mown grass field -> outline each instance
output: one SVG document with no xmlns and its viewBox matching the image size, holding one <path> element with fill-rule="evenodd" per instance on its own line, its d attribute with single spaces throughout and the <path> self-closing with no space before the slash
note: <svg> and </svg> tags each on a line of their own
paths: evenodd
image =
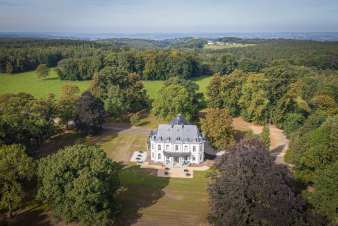
<svg viewBox="0 0 338 226">
<path fill-rule="evenodd" d="M 38 98 L 42 98 L 47 97 L 49 93 L 54 93 L 58 98 L 61 93 L 61 87 L 66 84 L 71 84 L 76 85 L 80 88 L 81 92 L 85 91 L 89 86 L 90 81 L 63 81 L 59 79 L 55 71 L 51 69 L 48 77 L 43 79 L 38 79 L 35 71 L 28 72 L 15 74 L 8 74 L 0 73 L 0 94 L 9 93 L 13 93 L 24 92 L 29 93 Z"/>
<path fill-rule="evenodd" d="M 120 198 L 121 203 L 124 207 L 118 218 L 118 225 L 132 225 L 147 226 L 151 225 L 172 226 L 190 226 L 207 225 L 208 205 L 208 197 L 207 188 L 208 180 L 207 176 L 208 172 L 194 172 L 194 179 L 187 179 L 161 178 L 153 175 L 156 173 L 149 170 L 140 169 L 136 166 L 132 166 L 123 170 L 120 175 L 121 183 L 126 189 Z"/>
<path fill-rule="evenodd" d="M 0 95 L 6 93 L 13 93 L 24 92 L 29 93 L 38 98 L 46 97 L 50 93 L 54 93 L 58 99 L 61 93 L 61 87 L 66 84 L 71 84 L 76 85 L 80 88 L 81 92 L 85 91 L 89 87 L 90 81 L 64 81 L 60 80 L 53 69 L 51 69 L 48 77 L 43 79 L 38 79 L 35 71 L 28 72 L 15 74 L 8 74 L 0 73 Z M 144 81 L 144 85 L 149 95 L 154 100 L 163 86 L 164 81 Z M 193 79 L 199 86 L 201 92 L 205 93 L 208 84 L 212 77 L 210 76 L 201 76 Z"/>
</svg>

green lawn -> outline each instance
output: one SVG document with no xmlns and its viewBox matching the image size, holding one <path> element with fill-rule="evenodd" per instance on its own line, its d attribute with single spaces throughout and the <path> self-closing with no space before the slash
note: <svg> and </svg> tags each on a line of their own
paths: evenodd
<svg viewBox="0 0 338 226">
<path fill-rule="evenodd" d="M 0 73 L 0 94 L 9 93 L 14 93 L 23 92 L 30 93 L 36 97 L 41 98 L 46 97 L 50 93 L 54 93 L 58 98 L 60 95 L 62 86 L 67 83 L 76 85 L 80 88 L 81 92 L 85 91 L 89 86 L 90 81 L 63 81 L 58 79 L 56 72 L 52 69 L 48 77 L 44 79 L 38 79 L 35 71 L 28 72 L 15 74 L 8 74 Z M 144 81 L 144 85 L 149 95 L 154 100 L 163 86 L 164 81 Z M 206 88 L 212 77 L 213 76 L 202 76 L 193 79 L 199 86 L 201 92 L 205 94 L 206 92 Z"/>
<path fill-rule="evenodd" d="M 145 81 L 143 82 L 144 84 L 145 89 L 146 87 L 147 92 L 151 99 L 155 99 L 158 94 L 158 93 L 161 89 L 163 87 L 164 81 Z"/>
<path fill-rule="evenodd" d="M 193 81 L 194 81 L 198 84 L 199 88 L 199 91 L 203 93 L 205 95 L 207 91 L 207 87 L 212 78 L 212 76 L 202 76 L 200 77 L 194 78 Z"/>
<path fill-rule="evenodd" d="M 54 93 L 58 98 L 61 93 L 61 87 L 65 84 L 73 84 L 78 86 L 82 92 L 86 90 L 89 85 L 89 81 L 63 81 L 58 78 L 55 71 L 52 68 L 48 77 L 43 79 L 38 79 L 35 71 L 28 72 L 15 74 L 6 74 L 0 73 L 0 94 L 8 93 L 12 93 L 25 92 L 30 93 L 36 97 L 41 98 L 46 97 L 50 93 Z"/>
<path fill-rule="evenodd" d="M 144 85 L 150 97 L 150 98 L 155 99 L 158 93 L 161 89 L 163 87 L 164 81 L 144 81 Z M 199 91 L 203 93 L 204 94 L 206 94 L 208 84 L 212 78 L 212 76 L 202 76 L 200 77 L 194 78 L 193 81 L 194 81 L 198 84 L 199 88 Z"/>
<path fill-rule="evenodd" d="M 208 184 L 207 172 L 194 172 L 194 179 L 188 179 L 161 178 L 154 175 L 156 171 L 141 169 L 136 166 L 130 166 L 123 170 L 120 176 L 121 182 L 125 189 L 119 200 L 123 206 L 122 212 L 118 218 L 118 225 L 129 225 L 133 224 L 146 226 L 151 225 L 161 225 L 170 226 L 183 225 L 188 226 L 207 225 L 208 205 L 207 183 Z"/>
</svg>

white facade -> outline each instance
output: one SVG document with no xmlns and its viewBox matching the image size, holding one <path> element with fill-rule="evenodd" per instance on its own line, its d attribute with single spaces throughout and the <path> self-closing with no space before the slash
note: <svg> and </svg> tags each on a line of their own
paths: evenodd
<svg viewBox="0 0 338 226">
<path fill-rule="evenodd" d="M 161 163 L 169 167 L 182 167 L 187 166 L 191 164 L 201 164 L 204 160 L 204 146 L 205 140 L 199 132 L 197 126 L 193 125 L 187 125 L 182 122 L 177 121 L 177 117 L 175 122 L 174 119 L 171 124 L 165 124 L 159 125 L 158 130 L 152 132 L 149 139 L 149 145 L 151 162 L 152 161 L 156 163 Z"/>
</svg>

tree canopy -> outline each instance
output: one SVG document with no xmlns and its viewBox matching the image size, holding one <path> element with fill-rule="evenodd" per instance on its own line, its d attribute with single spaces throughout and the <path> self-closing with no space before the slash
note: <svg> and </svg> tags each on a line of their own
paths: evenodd
<svg viewBox="0 0 338 226">
<path fill-rule="evenodd" d="M 36 69 L 36 71 L 39 79 L 40 78 L 44 78 L 48 76 L 48 74 L 49 70 L 47 65 L 45 64 L 40 64 Z"/>
<path fill-rule="evenodd" d="M 54 99 L 37 100 L 32 95 L 24 93 L 20 93 L 18 94 L 6 94 L 0 97 L 0 144 L 20 144 L 24 145 L 29 149 L 36 147 L 42 143 L 44 139 L 48 138 L 56 132 L 52 121 L 55 111 Z"/>
<path fill-rule="evenodd" d="M 295 194 L 290 186 L 290 178 L 274 163 L 264 144 L 256 140 L 246 140 L 239 143 L 220 159 L 216 166 L 216 170 L 212 177 L 212 181 L 209 187 L 210 203 L 211 207 L 210 216 L 210 220 L 213 225 L 272 225 L 276 226 L 295 225 L 320 225 L 319 223 L 308 220 L 308 215 L 301 199 Z"/>
<path fill-rule="evenodd" d="M 198 88 L 196 84 L 191 81 L 186 80 L 179 78 L 175 77 L 165 82 L 165 85 L 163 89 L 159 91 L 158 96 L 153 103 L 152 111 L 157 115 L 161 117 L 169 120 L 175 117 L 179 114 L 181 114 L 188 120 L 193 119 L 197 114 L 200 109 L 203 105 L 203 96 L 197 92 Z"/>
<path fill-rule="evenodd" d="M 105 67 L 97 74 L 96 74 L 92 83 L 91 89 L 95 96 L 102 98 L 106 102 L 106 106 L 107 112 L 114 116 L 119 116 L 126 113 L 134 113 L 148 108 L 150 104 L 150 101 L 145 90 L 142 82 L 139 75 L 135 73 L 128 73 L 128 72 L 115 67 Z"/>
<path fill-rule="evenodd" d="M 234 132 L 232 126 L 232 118 L 229 113 L 227 109 L 212 108 L 208 108 L 205 112 L 205 116 L 201 120 L 201 127 L 203 132 L 212 145 L 219 150 L 223 150 L 227 148 L 235 142 L 234 137 Z"/>
<path fill-rule="evenodd" d="M 78 145 L 74 145 L 66 148 L 54 154 L 40 160 L 38 167 L 38 176 L 39 184 L 37 197 L 41 201 L 48 204 L 55 215 L 67 221 L 78 221 L 82 225 L 110 225 L 119 209 L 119 205 L 115 199 L 116 193 L 120 186 L 118 174 L 120 166 L 108 159 L 104 151 L 96 146 Z"/>
<path fill-rule="evenodd" d="M 77 129 L 81 132 L 89 134 L 94 134 L 100 131 L 102 127 L 102 125 L 104 121 L 104 114 L 105 114 L 103 102 L 98 98 L 94 97 L 89 91 L 85 91 L 78 100 L 76 104 L 75 111 L 75 125 Z"/>
<path fill-rule="evenodd" d="M 9 217 L 11 217 L 13 210 L 19 207 L 22 202 L 26 192 L 25 183 L 32 179 L 35 173 L 35 165 L 32 158 L 28 157 L 23 147 L 19 145 L 0 145 L 0 209 L 8 210 Z"/>
</svg>

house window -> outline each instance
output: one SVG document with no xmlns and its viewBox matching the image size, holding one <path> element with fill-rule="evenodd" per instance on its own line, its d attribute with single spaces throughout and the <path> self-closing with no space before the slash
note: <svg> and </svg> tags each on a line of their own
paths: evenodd
<svg viewBox="0 0 338 226">
<path fill-rule="evenodd" d="M 188 148 L 188 146 L 186 144 L 184 147 L 185 152 Z"/>
<path fill-rule="evenodd" d="M 155 156 L 155 155 L 152 151 L 152 157 L 154 160 Z"/>
<path fill-rule="evenodd" d="M 154 149 L 155 147 L 153 143 L 151 145 L 151 149 Z"/>
<path fill-rule="evenodd" d="M 160 161 L 161 157 L 161 153 L 158 154 L 158 158 Z"/>
<path fill-rule="evenodd" d="M 166 150 L 169 150 L 169 145 L 166 145 Z"/>
<path fill-rule="evenodd" d="M 175 145 L 175 150 L 178 151 L 178 145 Z"/>
<path fill-rule="evenodd" d="M 192 158 L 193 161 L 196 161 L 196 157 L 194 155 Z"/>
<path fill-rule="evenodd" d="M 193 146 L 193 152 L 197 151 L 196 150 L 196 146 Z"/>
<path fill-rule="evenodd" d="M 161 150 L 161 145 L 158 145 L 158 150 Z"/>
</svg>

